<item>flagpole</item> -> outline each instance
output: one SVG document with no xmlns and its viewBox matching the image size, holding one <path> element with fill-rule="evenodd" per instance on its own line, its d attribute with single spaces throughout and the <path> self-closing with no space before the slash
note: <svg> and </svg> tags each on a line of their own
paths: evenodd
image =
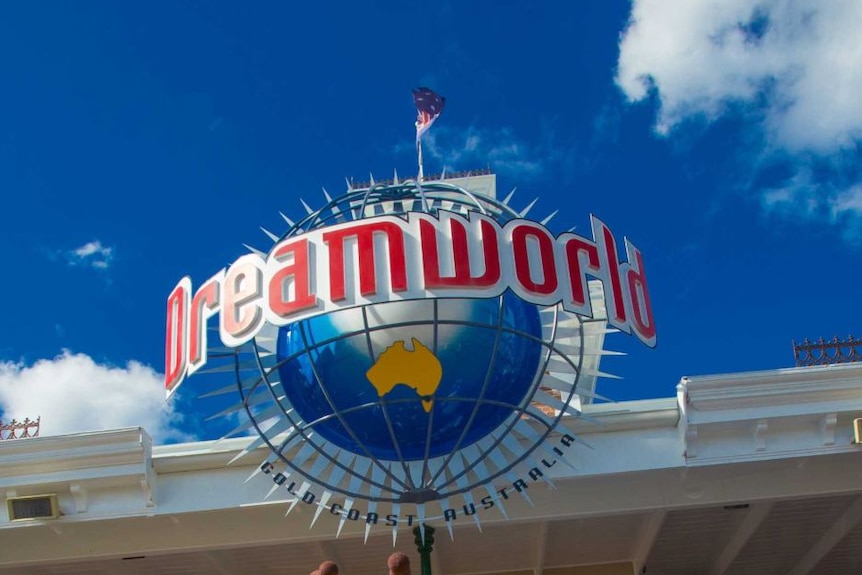
<svg viewBox="0 0 862 575">
<path fill-rule="evenodd" d="M 421 137 L 417 135 L 416 146 L 417 144 L 418 164 L 418 173 L 417 186 L 419 191 L 423 209 L 426 213 L 431 213 L 422 187 L 422 183 L 424 179 L 423 166 L 423 158 L 421 141 Z"/>
<path fill-rule="evenodd" d="M 418 170 L 417 185 L 423 205 L 423 210 L 430 214 L 430 207 L 427 202 L 422 186 L 424 179 L 423 155 L 421 141 L 422 136 L 441 113 L 445 105 L 445 98 L 426 87 L 420 87 L 413 90 L 413 99 L 417 110 L 416 131 L 416 142 L 418 161 Z"/>
<path fill-rule="evenodd" d="M 422 151 L 421 138 L 417 138 L 418 167 L 418 178 L 421 183 L 424 179 L 423 166 L 423 156 Z"/>
</svg>

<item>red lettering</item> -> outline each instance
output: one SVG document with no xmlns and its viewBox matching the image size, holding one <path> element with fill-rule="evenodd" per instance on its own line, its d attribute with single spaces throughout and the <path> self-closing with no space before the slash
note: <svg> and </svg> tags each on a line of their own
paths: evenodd
<svg viewBox="0 0 862 575">
<path fill-rule="evenodd" d="M 187 340 L 188 311 L 191 288 L 191 280 L 186 276 L 177 285 L 167 299 L 166 337 L 165 360 L 165 386 L 167 395 L 172 394 L 182 381 L 185 375 L 187 358 Z"/>
<path fill-rule="evenodd" d="M 396 223 L 386 221 L 361 224 L 323 233 L 322 238 L 329 245 L 330 299 L 334 302 L 346 299 L 344 240 L 356 236 L 359 262 L 359 284 L 361 296 L 376 295 L 377 289 L 374 244 L 374 234 L 382 234 L 387 238 L 390 282 L 392 291 L 397 292 L 407 290 L 406 262 L 403 231 Z"/>
<path fill-rule="evenodd" d="M 514 256 L 515 274 L 520 285 L 529 292 L 541 295 L 550 295 L 556 291 L 558 284 L 554 254 L 554 241 L 545 229 L 535 225 L 519 224 L 512 228 L 512 248 Z M 538 244 L 542 276 L 541 280 L 534 280 L 528 247 L 528 238 L 533 238 Z"/>
<path fill-rule="evenodd" d="M 656 331 L 649 293 L 647 287 L 642 255 L 640 251 L 630 243 L 626 242 L 627 254 L 629 262 L 624 267 L 632 313 L 632 329 L 642 342 L 651 347 L 655 345 Z"/>
<path fill-rule="evenodd" d="M 454 268 L 454 276 L 442 277 L 440 271 L 438 236 L 433 222 L 424 219 L 419 221 L 425 289 L 432 289 L 452 287 L 481 288 L 493 286 L 499 281 L 501 275 L 499 250 L 496 227 L 491 222 L 482 220 L 480 224 L 484 259 L 484 274 L 473 277 L 469 259 L 469 244 L 466 226 L 455 218 L 449 219 Z"/>
<path fill-rule="evenodd" d="M 601 269 L 597 244 L 576 236 L 565 241 L 565 249 L 571 285 L 571 299 L 575 307 L 584 308 L 588 306 L 589 300 L 589 294 L 586 275 L 588 273 L 596 278 Z"/>
<path fill-rule="evenodd" d="M 605 264 L 610 281 L 612 294 L 610 299 L 609 320 L 611 324 L 628 332 L 625 302 L 620 276 L 616 244 L 615 240 L 610 229 L 594 217 L 594 225 L 597 221 L 600 226 L 601 236 L 605 250 Z M 594 228 L 594 238 L 596 236 Z"/>
<path fill-rule="evenodd" d="M 592 239 L 566 233 L 556 238 L 541 224 L 517 219 L 502 226 L 489 217 L 476 214 L 475 220 L 454 214 L 437 219 L 419 214 L 417 228 L 389 215 L 313 231 L 280 242 L 265 261 L 256 254 L 239 257 L 227 270 L 213 276 L 192 296 L 191 280 L 183 277 L 167 299 L 165 358 L 165 385 L 168 395 L 207 361 L 206 321 L 220 310 L 220 337 L 226 346 L 237 347 L 255 336 L 266 320 L 277 326 L 305 317 L 361 303 L 362 296 L 385 296 L 390 293 L 407 292 L 403 297 L 413 299 L 438 295 L 434 290 L 470 289 L 481 297 L 492 297 L 507 289 L 535 304 L 545 306 L 561 302 L 567 311 L 592 316 L 588 278 L 596 278 L 603 283 L 609 324 L 635 336 L 648 346 L 655 345 L 656 331 L 642 255 L 634 246 L 626 242 L 627 262 L 620 262 L 613 233 L 598 218 L 592 217 Z M 557 265 L 564 260 L 570 285 L 561 287 Z M 413 230 L 418 237 L 405 238 L 405 229 Z M 323 268 L 322 253 L 328 253 L 328 268 Z M 501 231 L 507 240 L 501 253 Z M 321 288 L 328 281 L 330 289 Z"/>
<path fill-rule="evenodd" d="M 315 307 L 317 303 L 317 298 L 311 291 L 309 267 L 309 247 L 307 237 L 285 243 L 277 247 L 270 258 L 278 262 L 287 262 L 274 273 L 269 282 L 269 307 L 276 316 L 286 318 L 300 311 Z"/>
<path fill-rule="evenodd" d="M 207 319 L 217 312 L 220 307 L 220 288 L 224 273 L 221 272 L 209 280 L 196 292 L 191 305 L 189 327 L 189 356 L 188 360 L 189 366 L 188 371 L 190 375 L 205 364 L 207 339 L 206 326 Z"/>
<path fill-rule="evenodd" d="M 226 345 L 233 346 L 240 345 L 252 337 L 262 325 L 263 311 L 261 306 L 262 286 L 262 278 L 261 261 L 259 257 L 249 254 L 238 259 L 231 265 L 226 274 L 224 282 L 224 302 L 221 315 L 221 334 L 222 340 Z"/>
</svg>

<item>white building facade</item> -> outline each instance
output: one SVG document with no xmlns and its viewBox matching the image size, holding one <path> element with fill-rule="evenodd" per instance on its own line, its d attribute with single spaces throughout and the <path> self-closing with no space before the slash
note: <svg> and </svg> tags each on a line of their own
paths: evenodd
<svg viewBox="0 0 862 575">
<path fill-rule="evenodd" d="M 527 490 L 533 505 L 514 495 L 508 502 L 509 521 L 494 509 L 483 513 L 480 531 L 468 517 L 453 521 L 453 539 L 441 521 L 430 521 L 437 529 L 432 561 L 434 575 L 505 574 L 668 574 L 858 574 L 862 565 L 862 446 L 854 442 L 853 420 L 862 417 L 862 363 L 683 378 L 675 398 L 583 406 L 594 422 L 569 425 L 589 445 L 574 444 L 570 459 L 575 470 L 558 464 L 551 470 L 555 489 L 536 482 Z M 334 559 L 346 574 L 384 574 L 386 556 L 394 550 L 391 532 L 375 528 L 365 542 L 363 522 L 350 522 L 336 539 L 337 517 L 324 513 L 310 530 L 313 506 L 300 505 L 286 518 L 289 499 L 281 490 L 264 499 L 272 480 L 260 473 L 249 479 L 265 455 L 263 450 L 226 465 L 249 442 L 248 438 L 154 447 L 143 428 L 0 441 L 0 497 L 7 501 L 26 496 L 55 495 L 60 514 L 55 518 L 11 520 L 8 505 L 0 506 L 0 575 L 99 574 L 306 574 L 324 559 Z M 404 527 L 394 546 L 418 561 L 410 527 Z"/>
</svg>

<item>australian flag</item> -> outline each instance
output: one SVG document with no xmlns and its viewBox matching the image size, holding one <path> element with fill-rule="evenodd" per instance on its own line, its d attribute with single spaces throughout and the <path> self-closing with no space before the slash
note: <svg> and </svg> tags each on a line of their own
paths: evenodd
<svg viewBox="0 0 862 575">
<path fill-rule="evenodd" d="M 426 87 L 421 87 L 413 90 L 413 98 L 418 114 L 416 122 L 416 140 L 418 142 L 423 134 L 430 128 L 432 124 L 442 112 L 445 104 L 445 98 L 439 95 L 432 90 Z"/>
</svg>

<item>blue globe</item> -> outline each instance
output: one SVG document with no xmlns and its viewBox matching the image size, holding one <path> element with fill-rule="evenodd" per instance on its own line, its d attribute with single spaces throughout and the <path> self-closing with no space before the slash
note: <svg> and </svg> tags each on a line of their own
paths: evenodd
<svg viewBox="0 0 862 575">
<path fill-rule="evenodd" d="M 532 388 L 542 357 L 542 329 L 537 307 L 507 292 L 496 299 L 438 299 L 383 303 L 333 312 L 280 328 L 277 344 L 280 382 L 276 391 L 286 396 L 309 430 L 339 447 L 356 454 L 387 461 L 410 461 L 441 456 L 479 441 L 503 423 L 524 400 Z M 410 384 L 412 375 L 409 368 L 400 382 L 381 396 L 367 374 L 385 351 L 397 345 L 413 352 L 421 346 L 437 360 L 443 371 L 432 397 L 422 396 Z M 428 376 L 427 365 L 416 364 L 415 370 L 427 370 L 421 375 Z"/>
</svg>

